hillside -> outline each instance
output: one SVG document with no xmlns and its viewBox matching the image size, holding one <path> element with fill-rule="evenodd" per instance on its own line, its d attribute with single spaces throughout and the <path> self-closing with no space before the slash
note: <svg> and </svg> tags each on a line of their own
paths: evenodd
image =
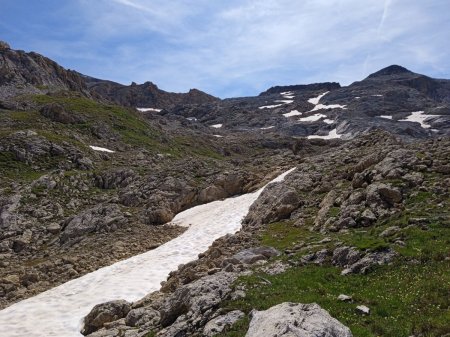
<svg viewBox="0 0 450 337">
<path fill-rule="evenodd" d="M 257 96 L 219 99 L 194 88 L 187 93 L 169 93 L 150 82 L 128 86 L 87 76 L 64 68 L 40 54 L 11 49 L 6 43 L 0 43 L 0 309 L 0 325 L 8 326 L 9 336 L 57 334 L 80 335 L 79 330 L 90 337 L 209 336 L 259 336 L 263 334 L 300 336 L 299 324 L 314 337 L 331 328 L 329 336 L 447 336 L 450 332 L 450 284 L 449 271 L 450 209 L 450 80 L 434 79 L 394 64 L 346 87 L 333 82 L 273 86 Z M 157 269 L 167 267 L 165 260 L 138 266 L 131 273 L 149 273 L 154 278 L 145 286 L 155 291 L 140 300 L 112 301 L 95 307 L 75 332 L 67 328 L 67 317 L 51 307 L 52 300 L 39 304 L 53 313 L 46 323 L 49 331 L 40 332 L 30 315 L 41 307 L 28 308 L 25 299 L 40 300 L 39 294 L 85 275 L 104 294 L 93 272 L 107 266 L 113 270 L 116 262 L 133 265 L 129 259 L 147 251 L 158 257 L 182 257 L 184 236 L 193 259 L 175 265 L 168 276 Z M 57 319 L 62 330 L 51 331 L 51 319 Z M 77 325 L 84 317 L 70 317 Z M 295 320 L 286 319 L 295 310 Z M 75 296 L 73 303 L 85 303 Z"/>
</svg>

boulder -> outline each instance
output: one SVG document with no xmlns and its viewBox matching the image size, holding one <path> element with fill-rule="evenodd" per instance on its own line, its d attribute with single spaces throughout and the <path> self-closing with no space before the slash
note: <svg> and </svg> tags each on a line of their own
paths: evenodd
<svg viewBox="0 0 450 337">
<path fill-rule="evenodd" d="M 237 310 L 228 313 L 224 315 L 219 316 L 213 319 L 206 324 L 203 331 L 203 335 L 207 337 L 211 337 L 216 335 L 222 332 L 226 328 L 230 327 L 239 320 L 245 316 L 244 312 Z"/>
<path fill-rule="evenodd" d="M 285 302 L 270 308 L 264 311 L 252 311 L 252 317 L 246 337 L 259 337 L 266 336 L 289 337 L 353 337 L 350 329 L 329 315 L 329 313 L 316 304 L 301 304 Z"/>
<path fill-rule="evenodd" d="M 271 184 L 265 188 L 258 199 L 251 206 L 248 214 L 244 220 L 244 223 L 254 225 L 258 225 L 288 218 L 292 212 L 300 206 L 301 202 L 300 198 L 297 192 L 294 188 L 286 186 L 282 184 Z"/>
<path fill-rule="evenodd" d="M 72 239 L 81 237 L 89 233 L 96 232 L 107 232 L 112 231 L 127 223 L 127 219 L 123 215 L 118 205 L 114 204 L 102 204 L 85 210 L 73 217 L 66 219 L 63 224 L 63 228 L 60 239 L 63 244 L 71 239 Z"/>
<path fill-rule="evenodd" d="M 129 312 L 131 308 L 131 304 L 129 302 L 122 300 L 116 300 L 96 305 L 91 311 L 84 319 L 84 324 L 83 328 L 81 332 L 83 335 L 87 335 L 100 329 L 104 326 L 105 323 L 112 322 L 125 317 Z"/>
<path fill-rule="evenodd" d="M 243 250 L 234 255 L 230 258 L 224 260 L 223 264 L 225 265 L 229 263 L 234 264 L 247 264 L 251 265 L 258 261 L 265 260 L 269 259 L 270 257 L 279 256 L 281 253 L 273 247 L 257 247 Z"/>
<path fill-rule="evenodd" d="M 164 327 L 171 325 L 180 316 L 189 312 L 191 317 L 198 317 L 207 323 L 208 316 L 204 314 L 210 309 L 216 306 L 232 291 L 231 286 L 236 279 L 238 274 L 224 272 L 220 272 L 213 275 L 206 276 L 198 280 L 180 287 L 163 303 L 160 310 L 161 318 L 160 324 Z"/>
<path fill-rule="evenodd" d="M 366 190 L 367 197 L 367 202 L 371 205 L 379 205 L 384 203 L 388 205 L 386 206 L 392 207 L 393 205 L 402 201 L 402 196 L 401 192 L 397 189 L 389 185 L 384 183 L 377 182 L 368 186 Z"/>
</svg>

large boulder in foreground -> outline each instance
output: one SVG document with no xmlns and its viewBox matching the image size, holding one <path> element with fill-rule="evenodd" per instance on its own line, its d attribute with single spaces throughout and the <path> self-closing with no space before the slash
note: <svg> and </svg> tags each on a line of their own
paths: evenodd
<svg viewBox="0 0 450 337">
<path fill-rule="evenodd" d="M 253 310 L 252 317 L 246 337 L 276 336 L 279 337 L 352 337 L 351 331 L 337 320 L 330 316 L 329 313 L 316 304 L 301 304 L 285 302 L 281 304 L 274 306 L 264 311 L 259 311 Z"/>
</svg>

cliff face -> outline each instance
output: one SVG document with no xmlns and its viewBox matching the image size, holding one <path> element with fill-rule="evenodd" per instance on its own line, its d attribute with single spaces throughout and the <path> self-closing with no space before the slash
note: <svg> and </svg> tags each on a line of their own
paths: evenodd
<svg viewBox="0 0 450 337">
<path fill-rule="evenodd" d="M 76 91 L 81 93 L 85 96 L 90 96 L 83 78 L 76 72 L 71 70 L 67 70 L 48 58 L 36 53 L 10 49 L 8 44 L 2 42 L 0 45 L 0 88 L 0 99 L 6 99 L 25 94 L 43 94 L 65 90 Z"/>
</svg>

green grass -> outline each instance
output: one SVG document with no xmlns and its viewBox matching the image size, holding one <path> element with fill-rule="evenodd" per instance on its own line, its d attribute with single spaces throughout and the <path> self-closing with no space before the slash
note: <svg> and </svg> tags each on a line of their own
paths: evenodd
<svg viewBox="0 0 450 337">
<path fill-rule="evenodd" d="M 395 337 L 421 333 L 425 336 L 441 336 L 450 332 L 450 276 L 448 272 L 450 265 L 448 261 L 444 263 L 438 263 L 415 265 L 398 264 L 378 268 L 370 274 L 341 276 L 339 269 L 329 266 L 309 266 L 291 269 L 278 276 L 262 275 L 272 283 L 263 283 L 257 275 L 243 277 L 239 280 L 248 289 L 246 298 L 228 302 L 223 306 L 229 310 L 239 309 L 249 313 L 252 309 L 263 310 L 282 302 L 317 303 L 329 313 L 351 329 L 355 337 L 373 337 L 378 336 Z M 244 336 L 248 326 L 248 318 L 233 327 L 231 331 L 220 336 Z M 355 311 L 355 307 L 360 304 L 367 305 L 371 310 L 371 315 L 363 317 Z M 354 303 L 341 302 L 336 299 L 340 293 L 353 296 Z"/>
</svg>

